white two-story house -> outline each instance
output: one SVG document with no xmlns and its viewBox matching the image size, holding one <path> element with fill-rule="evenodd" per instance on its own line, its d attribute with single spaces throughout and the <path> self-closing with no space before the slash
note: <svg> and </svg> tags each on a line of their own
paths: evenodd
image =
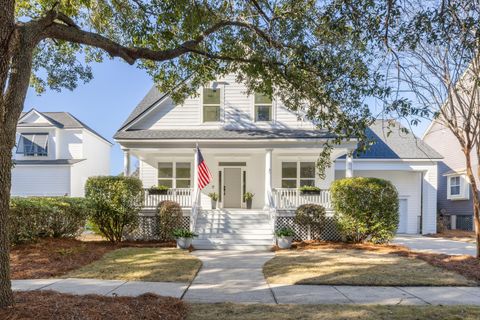
<svg viewBox="0 0 480 320">
<path fill-rule="evenodd" d="M 17 144 L 13 151 L 12 187 L 11 192 L 12 196 L 84 196 L 84 183 L 91 176 L 106 175 L 110 174 L 110 156 L 112 143 L 100 135 L 92 129 L 69 113 L 65 112 L 40 112 L 32 108 L 30 111 L 22 113 L 17 126 Z"/>
<path fill-rule="evenodd" d="M 200 233 L 209 231 L 196 241 L 197 247 L 219 247 L 259 240 L 271 241 L 273 231 L 267 230 L 280 216 L 289 215 L 302 203 L 317 203 L 331 209 L 329 188 L 333 180 L 348 176 L 373 176 L 391 180 L 399 191 L 401 202 L 400 223 L 398 231 L 404 233 L 434 233 L 436 229 L 436 194 L 437 160 L 442 157 L 411 134 L 402 134 L 398 124 L 389 137 L 383 130 L 383 124 L 380 120 L 370 130 L 369 134 L 378 143 L 367 153 L 355 159 L 346 155 L 357 148 L 357 141 L 353 139 L 336 146 L 331 155 L 334 165 L 327 169 L 323 179 L 319 176 L 316 163 L 325 141 L 333 137 L 330 133 L 317 127 L 300 114 L 296 114 L 286 109 L 279 100 L 259 94 L 247 94 L 246 87 L 232 75 L 213 82 L 198 90 L 198 95 L 186 99 L 182 105 L 176 105 L 168 94 L 160 93 L 155 85 L 133 111 L 114 137 L 125 152 L 125 173 L 128 174 L 131 154 L 139 159 L 139 175 L 145 188 L 162 185 L 170 188 L 167 195 L 150 195 L 146 192 L 145 207 L 155 207 L 159 200 L 168 198 L 178 202 L 187 209 L 197 205 L 201 208 L 196 231 Z M 197 144 L 213 176 L 213 181 L 201 192 L 199 203 L 192 203 L 192 193 L 195 188 L 196 166 L 194 152 Z M 213 211 L 208 194 L 213 192 L 219 194 L 218 209 Z M 248 211 L 243 197 L 247 192 L 254 193 L 252 210 Z M 306 185 L 322 189 L 315 194 L 302 194 L 299 188 Z M 256 235 L 244 234 L 241 228 L 250 221 Z M 217 221 L 224 229 L 209 230 Z M 227 221 L 231 218 L 243 221 Z M 239 226 L 233 229 L 226 226 Z"/>
</svg>

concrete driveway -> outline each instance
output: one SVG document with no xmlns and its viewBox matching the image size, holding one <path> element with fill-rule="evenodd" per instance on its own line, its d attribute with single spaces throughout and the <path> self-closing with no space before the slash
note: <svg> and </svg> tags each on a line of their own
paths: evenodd
<svg viewBox="0 0 480 320">
<path fill-rule="evenodd" d="M 473 243 L 452 240 L 441 238 L 434 238 L 417 235 L 397 235 L 392 243 L 396 244 L 403 245 L 415 251 L 423 252 L 438 253 L 452 255 L 470 255 L 474 256 L 476 253 L 476 245 Z"/>
</svg>

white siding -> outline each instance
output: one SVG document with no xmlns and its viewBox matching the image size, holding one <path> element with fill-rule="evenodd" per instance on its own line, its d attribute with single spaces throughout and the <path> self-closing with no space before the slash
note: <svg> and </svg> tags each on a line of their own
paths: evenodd
<svg viewBox="0 0 480 320">
<path fill-rule="evenodd" d="M 149 164 L 147 162 L 139 160 L 139 178 L 142 180 L 144 188 L 149 188 L 149 187 L 157 185 L 158 175 L 157 167 Z"/>
<path fill-rule="evenodd" d="M 11 192 L 12 196 L 62 196 L 66 194 L 70 195 L 70 166 L 52 166 L 17 166 L 12 169 L 12 185 Z"/>
<path fill-rule="evenodd" d="M 181 129 L 190 128 L 194 129 L 205 128 L 216 128 L 223 127 L 244 129 L 267 128 L 313 128 L 311 122 L 298 120 L 299 117 L 295 114 L 283 107 L 279 101 L 274 101 L 272 115 L 273 121 L 269 123 L 259 123 L 254 121 L 254 101 L 253 96 L 247 95 L 246 86 L 235 81 L 235 75 L 231 75 L 218 80 L 219 84 L 218 87 L 221 91 L 221 104 L 222 108 L 221 123 L 202 123 L 202 89 L 200 88 L 197 96 L 187 98 L 182 105 L 175 106 L 171 99 L 166 99 L 150 112 L 141 120 L 131 127 L 133 129 L 150 129 L 154 130 L 167 129 Z"/>
<path fill-rule="evenodd" d="M 63 130 L 57 130 L 59 133 L 58 158 L 59 159 L 82 159 L 86 158 L 83 148 L 84 148 L 84 134 L 82 129 L 65 129 Z"/>
<path fill-rule="evenodd" d="M 85 129 L 81 135 L 84 141 L 81 145 L 83 153 L 84 161 L 77 163 L 72 166 L 72 182 L 71 186 L 72 190 L 72 196 L 84 196 L 84 189 L 87 179 L 92 176 L 110 175 L 110 161 L 111 145 Z"/>
</svg>

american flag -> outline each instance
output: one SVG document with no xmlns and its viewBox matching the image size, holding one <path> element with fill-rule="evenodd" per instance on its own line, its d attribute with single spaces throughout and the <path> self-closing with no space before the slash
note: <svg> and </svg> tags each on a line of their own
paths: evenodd
<svg viewBox="0 0 480 320">
<path fill-rule="evenodd" d="M 201 190 L 211 182 L 213 178 L 209 169 L 208 168 L 199 148 L 197 147 L 197 151 L 198 175 L 197 180 L 198 178 L 198 186 L 199 190 Z"/>
</svg>

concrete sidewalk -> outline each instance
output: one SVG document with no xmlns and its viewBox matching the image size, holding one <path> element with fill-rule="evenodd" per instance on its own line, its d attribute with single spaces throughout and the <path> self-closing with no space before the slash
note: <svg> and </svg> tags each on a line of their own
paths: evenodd
<svg viewBox="0 0 480 320">
<path fill-rule="evenodd" d="M 399 305 L 480 305 L 480 287 L 385 287 L 351 286 L 292 285 L 271 285 L 258 281 L 257 275 L 252 271 L 251 280 L 242 282 L 221 281 L 217 284 L 199 283 L 193 284 L 186 293 L 187 285 L 183 283 L 125 281 L 111 280 L 81 279 L 54 279 L 12 280 L 14 291 L 47 290 L 80 295 L 87 294 L 95 294 L 109 296 L 136 296 L 150 292 L 160 295 L 181 298 L 191 302 L 212 303 L 216 302 L 290 304 L 366 304 Z M 236 274 L 247 274 L 248 271 L 235 271 Z"/>
<path fill-rule="evenodd" d="M 438 253 L 450 255 L 476 255 L 476 244 L 467 242 L 451 240 L 450 239 L 426 237 L 418 235 L 397 235 L 394 239 L 393 243 L 403 245 L 409 248 L 414 251 L 423 252 Z"/>
</svg>

